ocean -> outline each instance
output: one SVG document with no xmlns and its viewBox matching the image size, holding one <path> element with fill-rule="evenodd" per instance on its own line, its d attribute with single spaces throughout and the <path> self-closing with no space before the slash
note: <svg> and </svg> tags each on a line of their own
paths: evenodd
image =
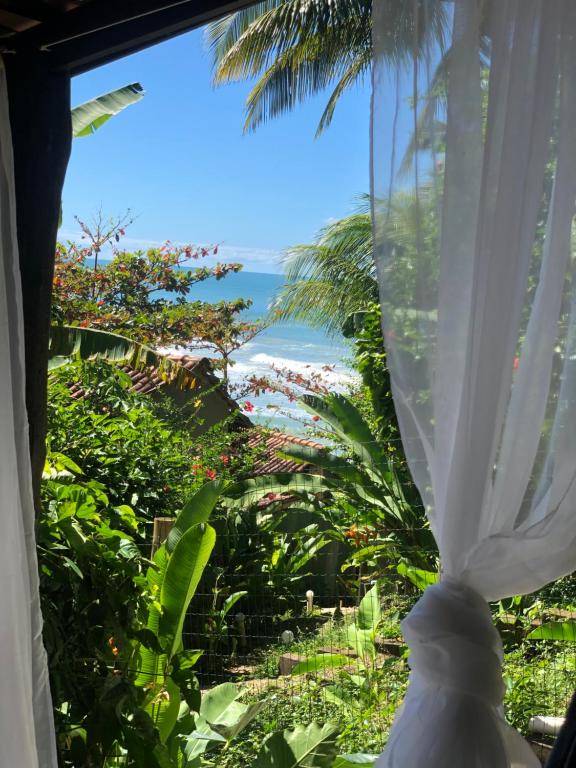
<svg viewBox="0 0 576 768">
<path fill-rule="evenodd" d="M 342 337 L 337 338 L 329 337 L 321 329 L 313 329 L 298 323 L 272 324 L 233 355 L 234 363 L 229 372 L 230 383 L 240 388 L 248 375 L 274 377 L 272 366 L 288 369 L 294 373 L 306 376 L 320 372 L 327 383 L 336 390 L 345 389 L 355 378 L 349 364 L 352 353 L 350 343 Z M 212 302 L 242 298 L 252 299 L 253 305 L 242 315 L 246 320 L 253 321 L 266 317 L 271 301 L 284 282 L 283 275 L 242 271 L 228 276 L 219 281 L 211 279 L 198 284 L 192 288 L 189 298 Z M 241 404 L 247 400 L 254 405 L 254 411 L 249 414 L 253 421 L 275 428 L 296 433 L 303 431 L 310 418 L 303 409 L 280 393 L 267 393 L 258 397 L 250 395 L 240 399 Z M 325 365 L 335 366 L 333 371 L 327 372 L 322 370 Z"/>
</svg>

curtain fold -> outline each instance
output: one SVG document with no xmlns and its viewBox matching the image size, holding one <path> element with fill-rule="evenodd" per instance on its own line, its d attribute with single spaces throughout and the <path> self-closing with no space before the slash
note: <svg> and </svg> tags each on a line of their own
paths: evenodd
<svg viewBox="0 0 576 768">
<path fill-rule="evenodd" d="M 0 591 L 0 765 L 27 768 L 56 768 L 57 764 L 47 663 L 42 638 L 42 619 L 39 599 L 36 548 L 34 529 L 35 522 L 28 442 L 28 426 L 25 402 L 24 343 L 22 306 L 16 227 L 16 209 L 13 161 L 6 78 L 3 63 L 0 58 L 0 244 L 2 263 L 0 274 L 0 493 L 2 508 L 2 534 L 0 538 L 0 561 L 3 571 L 3 585 Z"/>
<path fill-rule="evenodd" d="M 442 567 L 442 581 L 427 591 L 401 626 L 412 653 L 410 686 L 378 768 L 501 768 L 539 765 L 526 743 L 506 725 L 502 711 L 501 644 L 486 602 L 533 591 L 576 569 L 576 272 L 574 220 L 576 192 L 576 4 L 568 0 L 410 0 L 416 22 L 413 64 L 391 73 L 383 55 L 387 32 L 386 0 L 375 0 L 373 15 L 374 56 L 372 134 L 372 190 L 375 251 L 381 295 L 383 329 L 394 398 L 406 454 L 438 545 Z M 450 30 L 445 48 L 440 41 L 421 49 L 418 34 L 432 2 L 442 2 Z M 404 176 L 389 160 L 400 153 L 391 126 L 393 120 L 414 132 L 412 158 L 405 144 Z M 400 231 L 394 213 L 402 205 L 415 209 L 413 232 Z M 389 107 L 393 83 L 401 84 L 401 115 L 391 116 Z"/>
</svg>

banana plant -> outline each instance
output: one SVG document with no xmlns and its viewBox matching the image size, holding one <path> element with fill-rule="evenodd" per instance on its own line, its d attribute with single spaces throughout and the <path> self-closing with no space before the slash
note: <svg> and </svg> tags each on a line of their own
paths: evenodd
<svg viewBox="0 0 576 768">
<path fill-rule="evenodd" d="M 339 727 L 328 723 L 323 725 L 312 723 L 307 726 L 301 725 L 292 730 L 277 731 L 269 735 L 264 741 L 251 768 L 332 768 L 337 758 L 336 738 L 339 732 Z"/>
<path fill-rule="evenodd" d="M 277 451 L 280 457 L 313 466 L 317 473 L 273 474 L 245 480 L 230 488 L 224 503 L 237 510 L 258 502 L 266 496 L 297 500 L 291 507 L 317 502 L 317 513 L 323 514 L 333 529 L 339 525 L 341 537 L 358 538 L 349 564 L 356 566 L 366 561 L 373 565 L 380 559 L 395 553 L 407 558 L 417 566 L 427 568 L 434 562 L 436 549 L 433 537 L 427 525 L 422 505 L 413 488 L 407 489 L 400 481 L 384 445 L 375 437 L 365 419 L 351 400 L 343 394 L 330 394 L 325 396 L 307 395 L 300 400 L 303 407 L 311 413 L 316 421 L 322 421 L 345 450 L 337 452 L 328 449 L 294 444 Z M 331 514 L 338 509 L 340 514 Z"/>
<path fill-rule="evenodd" d="M 145 93 L 141 84 L 137 82 L 129 84 L 88 101 L 75 107 L 71 111 L 73 137 L 77 138 L 91 135 L 111 118 L 129 106 L 136 103 L 142 99 Z"/>
<path fill-rule="evenodd" d="M 190 726 L 190 712 L 200 707 L 199 687 L 193 669 L 202 652 L 193 650 L 184 650 L 182 632 L 187 610 L 207 564 L 215 542 L 215 531 L 207 522 L 222 491 L 223 481 L 213 481 L 201 487 L 183 507 L 166 541 L 156 552 L 146 577 L 150 598 L 147 622 L 133 656 L 137 672 L 134 684 L 146 692 L 142 708 L 157 730 L 160 742 L 155 748 L 156 757 L 166 763 L 169 755 L 176 760 L 175 765 L 182 763 L 180 745 L 182 734 Z"/>
<path fill-rule="evenodd" d="M 226 748 L 268 704 L 268 699 L 246 704 L 239 700 L 245 692 L 241 687 L 232 683 L 224 683 L 211 689 L 203 695 L 198 712 L 192 714 L 193 728 L 182 740 L 183 763 L 186 768 L 197 768 L 217 765 L 219 751 Z"/>
<path fill-rule="evenodd" d="M 323 670 L 338 670 L 338 681 L 323 688 L 327 700 L 343 709 L 364 711 L 377 700 L 378 690 L 378 665 L 376 640 L 378 628 L 382 619 L 379 590 L 377 583 L 366 594 L 359 605 L 355 621 L 347 627 L 347 644 L 357 657 L 352 661 L 348 655 L 327 653 L 311 656 L 296 665 L 292 671 L 293 675 L 317 673 Z M 358 668 L 354 674 L 347 669 L 353 663 Z"/>
<path fill-rule="evenodd" d="M 143 98 L 145 92 L 141 84 L 136 82 L 107 93 L 81 104 L 71 109 L 72 137 L 77 138 L 88 136 L 92 134 L 111 118 L 129 106 L 138 102 Z M 59 216 L 59 227 L 62 223 L 63 213 L 61 204 Z"/>
</svg>

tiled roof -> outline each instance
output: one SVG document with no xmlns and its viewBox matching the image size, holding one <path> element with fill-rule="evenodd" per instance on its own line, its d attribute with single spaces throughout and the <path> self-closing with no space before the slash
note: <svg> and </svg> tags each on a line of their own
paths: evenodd
<svg viewBox="0 0 576 768">
<path fill-rule="evenodd" d="M 247 445 L 251 448 L 258 448 L 265 441 L 265 449 L 261 458 L 256 461 L 252 469 L 252 474 L 257 476 L 275 473 L 306 473 L 318 471 L 311 463 L 304 464 L 279 456 L 277 452 L 290 445 L 297 445 L 319 449 L 324 447 L 315 441 L 277 431 L 265 430 L 253 424 L 238 408 L 237 404 L 228 394 L 225 387 L 221 387 L 219 392 L 231 410 L 237 410 L 244 429 L 249 431 Z M 212 386 L 219 382 L 209 358 L 184 354 L 167 354 L 168 359 L 182 366 L 199 378 L 199 385 L 208 384 Z M 141 394 L 151 394 L 159 390 L 167 384 L 156 369 L 136 370 L 127 365 L 119 366 L 132 380 L 132 391 Z M 84 395 L 84 391 L 79 384 L 73 384 L 70 388 L 71 399 L 80 400 Z"/>
<path fill-rule="evenodd" d="M 120 365 L 120 369 L 129 376 L 132 382 L 131 390 L 140 394 L 150 394 L 163 388 L 168 382 L 161 377 L 157 369 L 137 370 L 128 365 Z M 190 373 L 203 378 L 203 384 L 208 380 L 210 384 L 215 384 L 218 380 L 213 370 L 211 361 L 205 357 L 187 355 L 169 354 L 165 358 L 182 366 Z M 83 397 L 85 391 L 77 384 L 73 384 L 70 389 L 72 399 L 79 399 Z"/>
<path fill-rule="evenodd" d="M 273 473 L 302 473 L 315 471 L 314 465 L 307 463 L 301 463 L 279 456 L 277 452 L 291 445 L 298 445 L 318 449 L 322 448 L 322 445 L 314 441 L 276 431 L 266 432 L 254 426 L 247 442 L 249 447 L 256 448 L 262 445 L 263 440 L 265 440 L 265 456 L 256 462 L 252 472 L 257 475 L 263 475 Z"/>
</svg>

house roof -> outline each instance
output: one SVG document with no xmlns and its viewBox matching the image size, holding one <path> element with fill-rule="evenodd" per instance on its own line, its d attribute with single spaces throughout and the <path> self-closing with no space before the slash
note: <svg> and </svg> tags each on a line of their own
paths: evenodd
<svg viewBox="0 0 576 768">
<path fill-rule="evenodd" d="M 265 452 L 263 457 L 255 463 L 254 470 L 255 474 L 262 475 L 276 473 L 286 473 L 311 472 L 315 470 L 315 466 L 309 463 L 304 464 L 279 456 L 277 452 L 292 445 L 298 445 L 318 449 L 325 447 L 314 441 L 277 431 L 264 431 L 252 425 L 253 429 L 248 438 L 248 446 L 254 448 L 261 446 L 265 440 Z"/>
<path fill-rule="evenodd" d="M 0 52 L 23 53 L 41 53 L 50 69 L 63 70 L 75 75 L 195 28 L 228 13 L 251 4 L 252 0 L 0 0 Z"/>
<path fill-rule="evenodd" d="M 143 369 L 136 369 L 128 365 L 120 365 L 120 369 L 129 376 L 132 382 L 131 390 L 140 394 L 151 394 L 169 385 L 169 381 L 162 377 L 158 370 L 154 368 Z M 198 379 L 199 388 L 208 384 L 212 386 L 218 385 L 219 380 L 214 372 L 211 361 L 205 357 L 186 355 L 170 354 L 165 357 L 182 366 L 190 373 Z M 79 384 L 74 384 L 70 389 L 73 399 L 80 399 L 83 395 L 83 391 Z M 230 397 L 226 394 L 229 400 L 234 403 Z"/>
<path fill-rule="evenodd" d="M 281 432 L 265 430 L 256 425 L 239 409 L 237 403 L 230 396 L 224 386 L 218 386 L 220 380 L 216 375 L 209 358 L 184 354 L 167 354 L 168 359 L 182 366 L 198 379 L 198 390 L 213 387 L 217 389 L 227 413 L 237 412 L 240 427 L 248 432 L 247 444 L 249 448 L 258 448 L 264 445 L 262 456 L 256 461 L 251 472 L 257 476 L 275 473 L 307 473 L 315 470 L 315 466 L 309 463 L 304 464 L 278 456 L 278 452 L 291 445 L 297 445 L 319 449 L 324 447 L 315 441 Z M 131 390 L 139 394 L 152 394 L 166 388 L 169 384 L 156 369 L 137 370 L 127 365 L 119 366 L 130 378 L 132 382 Z M 70 389 L 71 398 L 81 400 L 85 392 L 79 384 L 73 384 Z"/>
</svg>

